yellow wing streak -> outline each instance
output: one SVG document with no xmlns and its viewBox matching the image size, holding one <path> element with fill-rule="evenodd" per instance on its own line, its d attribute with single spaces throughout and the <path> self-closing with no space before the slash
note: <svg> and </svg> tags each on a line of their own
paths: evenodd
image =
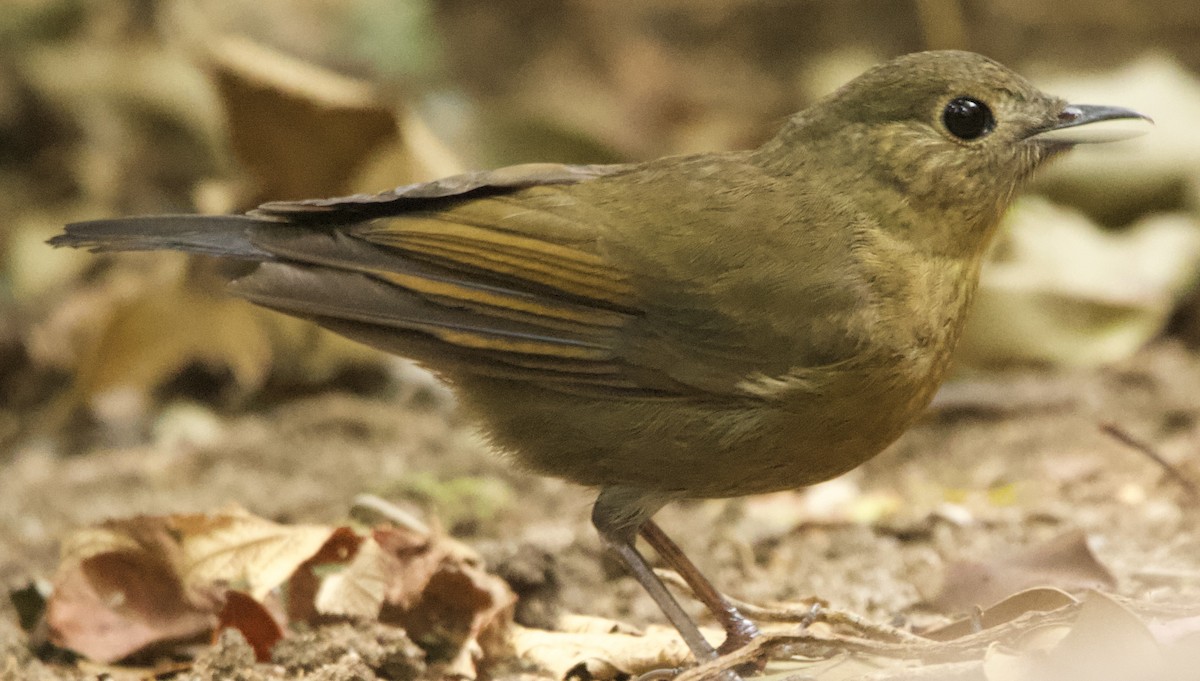
<svg viewBox="0 0 1200 681">
<path fill-rule="evenodd" d="M 406 219 L 402 227 L 365 230 L 359 235 L 371 242 L 430 257 L 445 265 L 460 265 L 518 278 L 582 297 L 601 300 L 628 307 L 634 289 L 622 275 L 615 272 L 596 255 L 573 248 L 486 229 L 447 223 L 434 223 L 432 231 L 419 230 Z"/>
<path fill-rule="evenodd" d="M 459 284 L 389 271 L 371 270 L 371 274 L 386 281 L 422 294 L 440 303 L 455 306 L 469 305 L 486 307 L 489 314 L 580 334 L 595 334 L 621 327 L 625 320 L 625 315 L 605 310 L 575 308 L 565 305 L 558 305 L 544 299 L 534 300 Z"/>
<path fill-rule="evenodd" d="M 428 333 L 446 342 L 460 347 L 556 357 L 569 359 L 610 360 L 612 355 L 610 350 L 598 348 L 591 348 L 557 343 L 515 338 L 507 338 L 483 332 L 474 332 L 467 330 L 461 330 L 430 324 L 413 322 L 410 328 Z"/>
</svg>

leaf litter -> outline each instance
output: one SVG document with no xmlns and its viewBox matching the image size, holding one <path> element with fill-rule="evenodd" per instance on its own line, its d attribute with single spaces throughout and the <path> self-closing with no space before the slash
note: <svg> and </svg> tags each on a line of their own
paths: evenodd
<svg viewBox="0 0 1200 681">
<path fill-rule="evenodd" d="M 377 622 L 420 644 L 407 646 L 414 655 L 412 665 L 440 664 L 450 673 L 475 679 L 477 658 L 500 638 L 516 597 L 502 580 L 484 571 L 474 552 L 443 534 L 424 535 L 390 525 L 356 530 L 347 526 L 283 525 L 262 519 L 236 507 L 207 514 L 138 517 L 81 529 L 64 539 L 64 556 L 44 612 L 49 642 L 103 664 L 136 659 L 148 652 L 176 657 L 198 639 L 215 639 L 224 628 L 236 628 L 260 662 L 268 662 L 299 626 L 328 625 L 339 622 Z"/>
</svg>

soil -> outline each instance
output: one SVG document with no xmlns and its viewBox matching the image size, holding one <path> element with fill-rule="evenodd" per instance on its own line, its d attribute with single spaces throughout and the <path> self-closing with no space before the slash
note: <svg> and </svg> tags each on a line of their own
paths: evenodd
<svg viewBox="0 0 1200 681">
<path fill-rule="evenodd" d="M 961 561 L 990 562 L 1078 529 L 1116 580 L 1110 591 L 1147 603 L 1200 604 L 1200 530 L 1193 486 L 1200 477 L 1195 386 L 1200 384 L 1200 359 L 1177 343 L 1164 342 L 1113 368 L 1074 372 L 1020 371 L 958 379 L 945 387 L 926 418 L 883 454 L 844 478 L 812 489 L 754 498 L 687 502 L 664 509 L 657 518 L 711 578 L 737 598 L 759 603 L 818 596 L 832 607 L 884 624 L 929 623 L 946 619 L 922 603 L 935 597 L 949 565 Z M 604 557 L 588 521 L 590 493 L 568 484 L 522 473 L 492 454 L 444 394 L 421 390 L 380 395 L 321 394 L 247 413 L 218 413 L 197 404 L 170 404 L 156 420 L 152 442 L 137 447 L 101 447 L 66 458 L 49 445 L 27 445 L 5 465 L 4 493 L 0 498 L 0 575 L 10 587 L 54 574 L 57 540 L 72 529 L 110 517 L 209 510 L 234 501 L 268 518 L 286 522 L 341 522 L 359 493 L 374 493 L 414 509 L 483 553 L 491 570 L 505 576 L 525 598 L 517 618 L 536 626 L 563 612 L 603 616 L 640 626 L 661 621 L 655 606 L 617 565 Z M 10 626 L 0 633 L 0 646 L 43 678 L 79 678 L 76 668 L 34 663 L 24 645 L 24 633 Z M 243 666 L 245 674 L 210 678 L 273 678 L 239 653 L 216 661 L 234 642 L 204 653 L 194 673 Z M 308 670 L 325 669 L 318 678 L 355 678 L 342 658 L 313 655 Z M 1109 423 L 1151 445 L 1171 470 L 1102 431 Z M 328 628 L 320 636 L 345 638 L 344 628 Z"/>
</svg>

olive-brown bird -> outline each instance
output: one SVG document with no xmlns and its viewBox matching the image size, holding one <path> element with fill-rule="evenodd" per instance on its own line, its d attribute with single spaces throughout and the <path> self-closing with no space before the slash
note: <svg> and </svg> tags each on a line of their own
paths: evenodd
<svg viewBox="0 0 1200 681">
<path fill-rule="evenodd" d="M 307 320 L 363 343 L 418 360 L 449 382 L 499 446 L 531 469 L 599 489 L 592 519 L 604 541 L 622 557 L 702 662 L 716 654 L 634 546 L 639 532 L 690 584 L 728 630 L 727 648 L 756 634 L 650 519 L 662 505 L 680 498 L 736 496 L 796 488 L 845 473 L 882 450 L 914 421 L 941 383 L 975 290 L 982 257 L 1001 215 L 1027 176 L 1044 161 L 1090 137 L 1100 121 L 1145 121 L 1126 108 L 1068 105 L 987 58 L 962 51 L 910 54 L 871 69 L 821 102 L 791 118 L 774 138 L 752 151 L 686 155 L 627 165 L 579 166 L 536 164 L 466 174 L 374 195 L 266 204 L 244 216 L 170 216 L 125 218 L 72 224 L 51 243 L 103 251 L 172 249 L 259 262 L 257 268 L 229 285 L 235 296 Z"/>
</svg>

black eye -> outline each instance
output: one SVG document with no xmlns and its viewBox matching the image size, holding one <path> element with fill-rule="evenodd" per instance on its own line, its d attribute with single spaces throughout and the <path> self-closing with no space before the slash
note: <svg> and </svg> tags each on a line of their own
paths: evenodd
<svg viewBox="0 0 1200 681">
<path fill-rule="evenodd" d="M 976 139 L 991 132 L 995 126 L 995 120 L 989 107 L 984 103 L 974 98 L 968 97 L 959 97 L 952 100 L 946 105 L 942 116 L 943 122 L 949 132 L 961 139 L 966 140 Z"/>
</svg>

